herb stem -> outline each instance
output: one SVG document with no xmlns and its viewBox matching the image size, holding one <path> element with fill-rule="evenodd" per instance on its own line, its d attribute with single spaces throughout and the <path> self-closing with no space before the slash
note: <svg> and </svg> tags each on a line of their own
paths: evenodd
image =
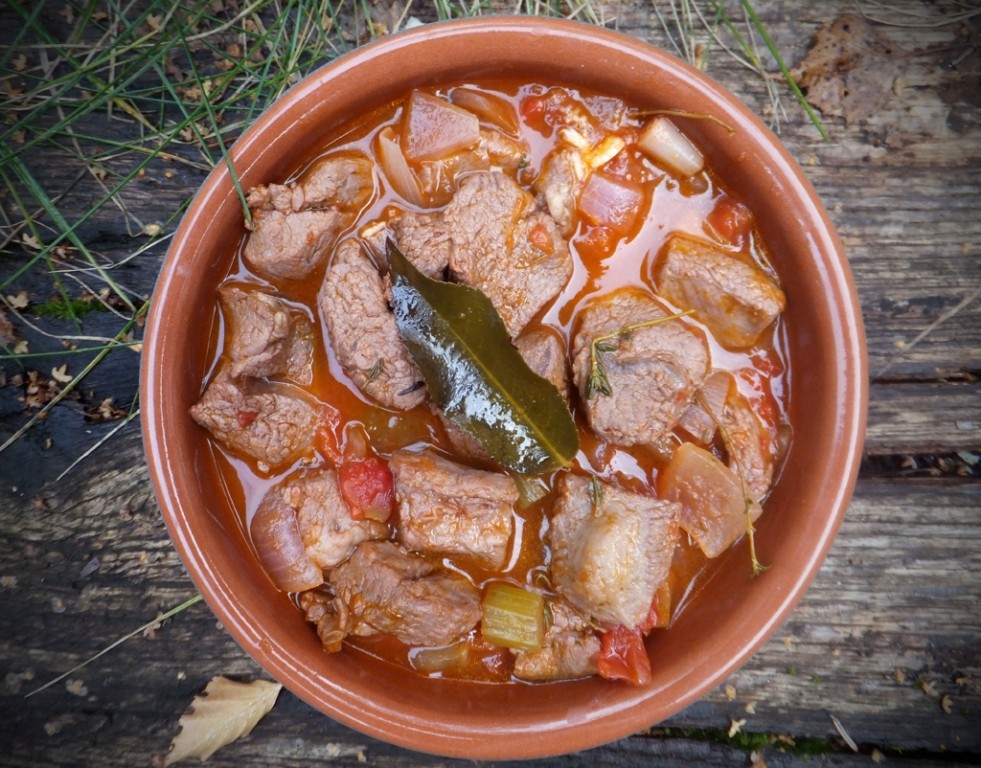
<svg viewBox="0 0 981 768">
<path fill-rule="evenodd" d="M 590 346 L 590 369 L 586 384 L 586 398 L 588 399 L 598 392 L 607 396 L 612 396 L 612 389 L 605 371 L 599 359 L 598 352 L 611 352 L 616 350 L 616 345 L 608 342 L 618 341 L 623 337 L 637 330 L 658 325 L 693 314 L 693 310 L 687 310 L 678 313 L 624 326 L 617 331 L 599 336 L 592 340 Z"/>
</svg>

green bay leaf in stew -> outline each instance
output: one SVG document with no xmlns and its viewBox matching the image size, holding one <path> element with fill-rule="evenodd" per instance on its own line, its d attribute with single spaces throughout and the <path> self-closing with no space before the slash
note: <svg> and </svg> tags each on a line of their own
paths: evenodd
<svg viewBox="0 0 981 768">
<path fill-rule="evenodd" d="M 569 464 L 579 450 L 579 436 L 573 417 L 556 387 L 531 369 L 511 343 L 502 320 L 488 298 L 476 288 L 430 279 L 417 270 L 391 241 L 388 245 L 392 282 L 392 297 L 397 327 L 425 381 L 431 399 L 450 421 L 475 438 L 491 458 L 510 470 L 524 474 L 544 473 Z"/>
</svg>

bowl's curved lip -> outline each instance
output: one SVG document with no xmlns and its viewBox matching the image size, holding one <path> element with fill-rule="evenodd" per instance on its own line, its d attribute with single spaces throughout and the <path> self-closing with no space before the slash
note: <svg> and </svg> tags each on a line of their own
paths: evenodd
<svg viewBox="0 0 981 768">
<path fill-rule="evenodd" d="M 294 86 L 238 139 L 232 154 L 263 141 L 275 111 L 324 87 L 338 73 L 438 37 L 499 34 L 559 36 L 600 45 L 635 58 L 639 66 L 655 67 L 711 95 L 741 128 L 753 132 L 763 152 L 786 174 L 820 237 L 814 248 L 823 256 L 826 287 L 840 298 L 840 354 L 852 363 L 840 376 L 839 415 L 840 442 L 850 452 L 840 460 L 843 470 L 831 495 L 834 507 L 807 561 L 802 563 L 795 579 L 783 588 L 776 611 L 743 638 L 724 664 L 707 672 L 701 684 L 667 701 L 640 694 L 625 698 L 621 706 L 606 709 L 585 723 L 549 722 L 509 731 L 441 723 L 402 722 L 397 713 L 373 710 L 370 701 L 343 697 L 345 691 L 325 691 L 301 675 L 285 654 L 255 641 L 256 635 L 233 605 L 235 596 L 207 561 L 186 526 L 168 465 L 167 439 L 159 411 L 160 398 L 167 396 L 164 368 L 159 359 L 161 327 L 157 301 L 165 303 L 169 283 L 180 270 L 180 255 L 195 227 L 200 226 L 208 200 L 228 189 L 229 173 L 221 163 L 210 174 L 179 225 L 161 271 L 145 335 L 141 375 L 143 437 L 153 486 L 171 537 L 190 574 L 222 624 L 262 666 L 310 705 L 361 731 L 404 747 L 453 756 L 487 759 L 526 758 L 575 751 L 629 735 L 675 713 L 721 682 L 748 659 L 790 614 L 818 572 L 844 517 L 856 481 L 864 435 L 868 393 L 865 339 L 857 295 L 841 243 L 817 195 L 790 154 L 754 114 L 708 77 L 652 45 L 619 33 L 571 21 L 528 17 L 492 16 L 427 24 L 360 47 L 321 67 Z"/>
</svg>

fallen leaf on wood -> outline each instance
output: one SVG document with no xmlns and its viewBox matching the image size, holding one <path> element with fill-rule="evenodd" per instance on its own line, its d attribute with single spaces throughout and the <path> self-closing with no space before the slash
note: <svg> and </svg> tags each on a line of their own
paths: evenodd
<svg viewBox="0 0 981 768">
<path fill-rule="evenodd" d="M 250 683 L 240 683 L 218 675 L 209 682 L 203 694 L 195 697 L 188 712 L 181 716 L 179 723 L 181 730 L 174 739 L 164 763 L 165 767 L 190 756 L 205 760 L 218 749 L 250 733 L 261 718 L 271 710 L 282 688 L 281 684 L 263 680 L 257 680 Z"/>
<path fill-rule="evenodd" d="M 67 383 L 72 382 L 73 376 L 67 372 L 67 363 L 60 366 L 52 368 L 51 375 L 54 380 L 60 383 Z"/>
<path fill-rule="evenodd" d="M 849 125 L 867 120 L 888 105 L 892 96 L 896 81 L 903 73 L 908 52 L 882 37 L 877 30 L 858 14 L 845 14 L 821 27 L 816 34 L 815 41 L 805 58 L 791 74 L 806 95 L 808 102 L 827 116 L 843 117 Z"/>
</svg>

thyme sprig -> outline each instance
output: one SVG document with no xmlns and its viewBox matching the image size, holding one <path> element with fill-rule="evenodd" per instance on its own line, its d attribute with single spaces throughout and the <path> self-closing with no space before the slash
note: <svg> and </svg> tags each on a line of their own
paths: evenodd
<svg viewBox="0 0 981 768">
<path fill-rule="evenodd" d="M 614 332 L 596 337 L 591 341 L 590 350 L 590 368 L 585 389 L 586 398 L 590 399 L 594 394 L 598 393 L 608 396 L 612 396 L 612 388 L 603 366 L 599 358 L 599 353 L 615 352 L 618 348 L 620 341 L 626 338 L 635 331 L 640 329 L 654 326 L 693 314 L 693 310 L 687 310 L 682 312 L 637 323 L 627 325 Z"/>
</svg>

